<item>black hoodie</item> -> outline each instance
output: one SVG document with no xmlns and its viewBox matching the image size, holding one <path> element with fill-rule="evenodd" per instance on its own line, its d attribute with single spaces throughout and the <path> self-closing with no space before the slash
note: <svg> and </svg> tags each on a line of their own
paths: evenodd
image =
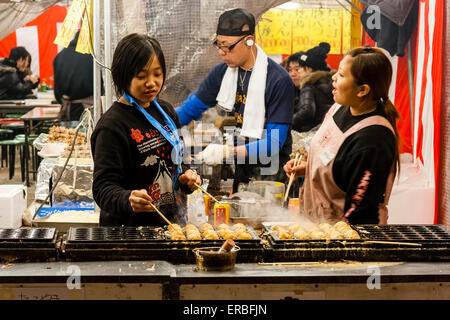
<svg viewBox="0 0 450 320">
<path fill-rule="evenodd" d="M 34 84 L 30 81 L 22 81 L 23 77 L 19 73 L 19 71 L 16 66 L 17 65 L 16 61 L 6 58 L 0 62 L 0 100 L 15 99 L 24 99 L 28 95 L 32 93 L 32 89 L 34 89 L 39 85 L 39 81 Z"/>
<path fill-rule="evenodd" d="M 93 95 L 93 57 L 89 54 L 83 54 L 75 51 L 77 41 L 79 36 L 79 31 L 66 49 L 65 47 L 61 52 L 57 54 L 53 62 L 54 76 L 54 94 L 58 103 L 62 104 L 61 96 L 65 95 L 69 96 L 71 100 L 83 99 Z M 83 106 L 80 104 L 72 104 L 70 111 L 70 120 L 78 120 L 83 110 Z"/>
<path fill-rule="evenodd" d="M 335 71 L 314 71 L 303 78 L 300 85 L 299 102 L 294 107 L 294 112 L 292 129 L 302 133 L 310 130 L 321 123 L 326 113 L 334 103 L 332 92 L 333 88 L 331 78 Z"/>
</svg>

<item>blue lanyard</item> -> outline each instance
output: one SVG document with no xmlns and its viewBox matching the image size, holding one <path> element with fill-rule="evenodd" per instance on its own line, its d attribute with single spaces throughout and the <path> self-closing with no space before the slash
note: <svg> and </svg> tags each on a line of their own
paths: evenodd
<svg viewBox="0 0 450 320">
<path fill-rule="evenodd" d="M 123 96 L 125 100 L 131 104 L 136 106 L 139 111 L 144 115 L 151 125 L 161 133 L 167 140 L 173 146 L 174 152 L 172 152 L 172 161 L 176 168 L 175 173 L 173 177 L 173 186 L 174 190 L 178 190 L 178 178 L 182 171 L 181 165 L 183 157 L 183 143 L 179 136 L 177 127 L 173 121 L 164 111 L 155 98 L 153 101 L 154 104 L 163 117 L 165 122 L 171 131 L 170 132 L 165 128 L 140 105 L 136 101 L 132 96 L 124 92 Z"/>
</svg>

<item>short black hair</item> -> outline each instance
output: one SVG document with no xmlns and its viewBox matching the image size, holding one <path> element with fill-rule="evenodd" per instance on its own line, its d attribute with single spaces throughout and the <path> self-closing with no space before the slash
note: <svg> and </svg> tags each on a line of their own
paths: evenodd
<svg viewBox="0 0 450 320">
<path fill-rule="evenodd" d="M 24 61 L 27 57 L 30 57 L 30 64 L 31 62 L 31 56 L 30 54 L 24 47 L 20 46 L 19 47 L 15 47 L 11 49 L 8 59 L 15 61 L 18 61 L 21 57 Z"/>
<path fill-rule="evenodd" d="M 166 76 L 166 67 L 164 55 L 159 42 L 155 39 L 149 36 L 142 34 L 133 33 L 126 36 L 120 40 L 114 52 L 111 69 L 112 76 L 117 95 L 121 95 L 125 92 L 129 94 L 128 90 L 132 80 L 146 65 L 150 58 L 156 56 L 161 66 L 163 74 L 163 87 Z"/>
<path fill-rule="evenodd" d="M 290 55 L 287 59 L 288 66 L 290 62 L 297 62 L 300 66 L 301 56 L 305 54 L 305 53 L 306 52 L 300 51 Z"/>
</svg>

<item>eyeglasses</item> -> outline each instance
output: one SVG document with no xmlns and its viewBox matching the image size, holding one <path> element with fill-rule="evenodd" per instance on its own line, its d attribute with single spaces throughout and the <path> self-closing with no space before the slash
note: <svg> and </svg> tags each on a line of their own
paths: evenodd
<svg viewBox="0 0 450 320">
<path fill-rule="evenodd" d="M 217 39 L 213 42 L 213 46 L 217 48 L 218 50 L 222 50 L 223 52 L 228 53 L 241 41 L 247 36 L 244 36 L 231 45 L 227 46 L 223 46 L 219 45 Z"/>
<path fill-rule="evenodd" d="M 289 72 L 294 72 L 299 73 L 301 69 L 301 67 L 291 67 L 286 70 Z"/>
</svg>

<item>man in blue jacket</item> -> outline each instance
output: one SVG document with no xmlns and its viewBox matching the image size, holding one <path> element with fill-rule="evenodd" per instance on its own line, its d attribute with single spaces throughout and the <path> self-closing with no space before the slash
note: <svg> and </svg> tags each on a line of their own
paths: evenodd
<svg viewBox="0 0 450 320">
<path fill-rule="evenodd" d="M 233 192 L 237 191 L 239 183 L 248 183 L 250 178 L 284 182 L 285 178 L 282 167 L 288 161 L 292 148 L 291 126 L 293 117 L 294 85 L 286 70 L 267 56 L 255 42 L 255 17 L 243 8 L 225 11 L 219 18 L 214 45 L 218 50 L 223 62 L 214 67 L 195 93 L 191 94 L 176 110 L 182 125 L 187 125 L 190 121 L 199 119 L 204 111 L 217 105 L 226 111 L 234 114 L 236 127 L 233 146 L 217 144 L 212 144 L 197 155 L 198 159 L 210 164 L 220 163 L 233 156 L 236 162 L 233 186 Z"/>
</svg>

